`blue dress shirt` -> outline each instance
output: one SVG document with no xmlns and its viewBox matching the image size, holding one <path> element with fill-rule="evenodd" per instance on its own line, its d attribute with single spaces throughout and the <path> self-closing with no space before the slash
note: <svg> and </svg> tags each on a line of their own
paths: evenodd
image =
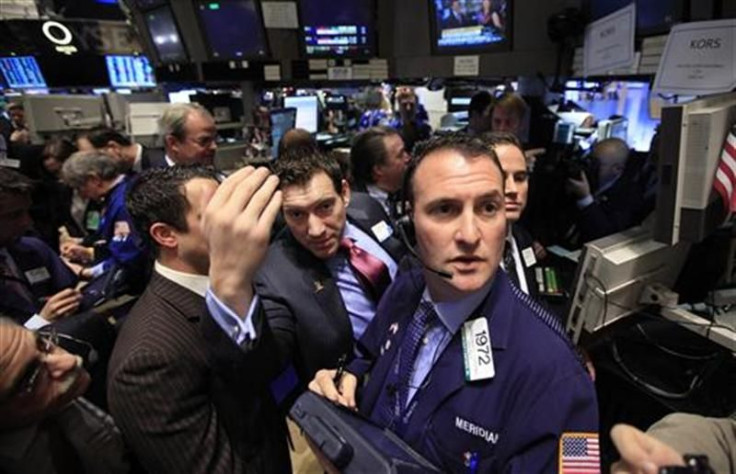
<svg viewBox="0 0 736 474">
<path fill-rule="evenodd" d="M 341 252 L 325 262 L 335 281 L 349 316 L 353 330 L 354 339 L 358 341 L 375 314 L 377 305 L 371 298 L 367 296 L 363 287 L 350 266 L 348 260 Z M 398 268 L 396 263 L 392 258 L 375 240 L 360 229 L 346 221 L 343 237 L 353 239 L 358 247 L 382 261 L 387 267 L 392 280 L 394 279 Z"/>
<path fill-rule="evenodd" d="M 211 288 L 207 288 L 205 298 L 207 307 L 210 314 L 215 321 L 226 334 L 236 343 L 240 346 L 244 341 L 255 339 L 257 336 L 252 320 L 253 314 L 259 303 L 258 295 L 254 294 L 252 301 L 245 318 L 241 318 L 220 300 L 213 292 Z"/>
<path fill-rule="evenodd" d="M 439 320 L 435 320 L 429 327 L 419 348 L 412 372 L 407 393 L 407 404 L 412 400 L 417 390 L 421 387 L 435 362 L 439 357 L 462 325 L 480 305 L 489 293 L 493 278 L 487 284 L 475 292 L 459 300 L 446 302 L 433 303 L 426 286 L 422 296 L 422 302 L 428 302 L 434 306 Z"/>
</svg>

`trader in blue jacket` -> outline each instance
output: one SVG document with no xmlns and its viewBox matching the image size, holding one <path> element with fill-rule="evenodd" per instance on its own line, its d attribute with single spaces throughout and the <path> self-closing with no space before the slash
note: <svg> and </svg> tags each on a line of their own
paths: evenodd
<svg viewBox="0 0 736 474">
<path fill-rule="evenodd" d="M 599 469 L 598 416 L 594 386 L 557 320 L 510 284 L 506 273 L 498 271 L 506 230 L 503 175 L 497 156 L 476 138 L 452 135 L 428 140 L 419 150 L 408 172 L 403 192 L 410 211 L 405 223 L 412 224 L 420 266 L 399 275 L 379 305 L 375 318 L 361 340 L 363 356 L 353 361 L 335 386 L 336 369 L 319 371 L 309 388 L 343 405 L 356 406 L 355 392 L 359 380 L 370 371 L 370 377 L 360 393 L 359 410 L 377 423 L 393 430 L 406 442 L 445 472 L 547 473 L 584 468 L 593 471 Z"/>
<path fill-rule="evenodd" d="M 146 284 L 143 280 L 146 250 L 142 240 L 135 230 L 125 205 L 125 197 L 130 179 L 111 157 L 99 151 L 77 152 L 64 163 L 62 173 L 64 182 L 78 191 L 83 198 L 104 202 L 98 231 L 93 238 L 96 244 L 94 249 L 77 244 L 62 245 L 62 254 L 73 260 L 92 264 L 79 274 L 85 278 L 93 278 L 99 276 L 115 267 L 126 268 L 128 282 Z"/>
</svg>

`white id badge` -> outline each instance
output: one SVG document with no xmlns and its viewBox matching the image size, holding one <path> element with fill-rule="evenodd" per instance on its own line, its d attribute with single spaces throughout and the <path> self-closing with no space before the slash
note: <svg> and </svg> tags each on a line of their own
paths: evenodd
<svg viewBox="0 0 736 474">
<path fill-rule="evenodd" d="M 536 257 L 535 255 L 532 247 L 528 247 L 522 251 L 522 257 L 524 261 L 526 267 L 530 267 L 536 264 Z"/>
<path fill-rule="evenodd" d="M 462 340 L 464 360 L 465 378 L 468 381 L 473 381 L 489 379 L 494 377 L 495 371 L 493 360 L 490 335 L 488 327 L 488 322 L 486 318 L 482 317 L 464 323 L 462 330 Z"/>
<path fill-rule="evenodd" d="M 40 267 L 30 270 L 26 271 L 25 274 L 27 281 L 32 285 L 45 281 L 51 278 L 50 274 L 45 267 Z"/>
</svg>

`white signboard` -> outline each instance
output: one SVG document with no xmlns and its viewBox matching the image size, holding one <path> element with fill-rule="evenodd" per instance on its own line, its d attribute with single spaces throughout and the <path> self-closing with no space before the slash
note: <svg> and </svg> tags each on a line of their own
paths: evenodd
<svg viewBox="0 0 736 474">
<path fill-rule="evenodd" d="M 454 56 L 454 76 L 479 76 L 479 56 L 475 55 L 476 56 Z"/>
<path fill-rule="evenodd" d="M 655 79 L 653 90 L 657 92 L 684 95 L 704 95 L 730 91 L 736 87 L 736 19 L 688 23 L 673 27 L 668 38 Z"/>
<path fill-rule="evenodd" d="M 586 27 L 584 42 L 584 76 L 602 75 L 619 68 L 628 67 L 632 64 L 635 58 L 634 51 L 634 45 L 636 22 L 636 11 L 634 3 L 590 24 Z"/>
<path fill-rule="evenodd" d="M 284 29 L 298 29 L 298 19 L 296 2 L 262 2 L 262 9 L 265 28 Z"/>
</svg>

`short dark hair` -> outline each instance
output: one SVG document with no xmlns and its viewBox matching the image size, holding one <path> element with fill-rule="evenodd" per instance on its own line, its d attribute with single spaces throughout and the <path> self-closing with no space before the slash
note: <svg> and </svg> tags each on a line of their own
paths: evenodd
<svg viewBox="0 0 736 474">
<path fill-rule="evenodd" d="M 282 155 L 291 149 L 304 147 L 313 150 L 318 150 L 319 146 L 317 142 L 311 134 L 306 130 L 298 128 L 294 128 L 285 132 L 278 144 L 278 156 Z"/>
<path fill-rule="evenodd" d="M 468 109 L 469 115 L 478 114 L 482 115 L 488 107 L 492 105 L 493 101 L 493 96 L 489 92 L 485 90 L 481 90 L 473 95 L 470 102 Z"/>
<path fill-rule="evenodd" d="M 332 182 L 337 193 L 341 193 L 343 176 L 340 165 L 336 159 L 325 155 L 319 151 L 306 149 L 295 149 L 289 151 L 275 162 L 274 169 L 274 173 L 280 178 L 280 188 L 293 185 L 302 186 L 308 184 L 311 179 L 320 172 L 325 172 Z"/>
<path fill-rule="evenodd" d="M 356 183 L 363 186 L 374 183 L 373 174 L 373 167 L 385 163 L 388 158 L 388 151 L 384 143 L 384 138 L 392 136 L 399 135 L 398 131 L 388 127 L 382 126 L 377 126 L 368 129 L 358 134 L 353 141 L 350 153 L 350 159 L 352 176 Z"/>
<path fill-rule="evenodd" d="M 93 147 L 97 149 L 105 147 L 111 141 L 112 141 L 122 146 L 130 146 L 133 142 L 130 137 L 121 132 L 109 127 L 96 127 L 85 133 L 79 136 L 86 138 L 91 143 Z"/>
<path fill-rule="evenodd" d="M 30 197 L 35 184 L 24 175 L 8 168 L 0 167 L 0 194 L 9 194 L 24 197 Z"/>
<path fill-rule="evenodd" d="M 481 156 L 488 156 L 500 172 L 503 177 L 503 169 L 494 150 L 481 139 L 477 137 L 472 136 L 460 131 L 436 136 L 417 144 L 414 149 L 414 155 L 407 168 L 404 179 L 404 184 L 402 192 L 402 199 L 404 203 L 413 204 L 414 200 L 413 177 L 418 167 L 427 156 L 441 150 L 452 150 L 457 152 L 466 158 L 473 158 Z"/>
<path fill-rule="evenodd" d="M 521 143 L 514 133 L 504 132 L 488 132 L 481 135 L 481 139 L 494 150 L 499 146 L 507 145 L 516 147 L 523 152 L 523 148 Z"/>
<path fill-rule="evenodd" d="M 43 151 L 43 158 L 52 158 L 61 163 L 65 162 L 71 155 L 77 151 L 76 147 L 74 145 L 69 139 L 61 137 L 55 137 L 50 139 L 45 143 Z"/>
<path fill-rule="evenodd" d="M 149 169 L 140 174 L 133 182 L 127 193 L 126 200 L 126 206 L 137 231 L 153 249 L 157 249 L 156 243 L 152 241 L 149 232 L 152 225 L 158 222 L 167 224 L 179 231 L 184 232 L 188 230 L 186 215 L 191 208 L 184 191 L 184 185 L 193 179 L 199 178 L 217 180 L 217 175 L 214 169 L 201 166 L 176 166 L 163 168 Z"/>
</svg>

